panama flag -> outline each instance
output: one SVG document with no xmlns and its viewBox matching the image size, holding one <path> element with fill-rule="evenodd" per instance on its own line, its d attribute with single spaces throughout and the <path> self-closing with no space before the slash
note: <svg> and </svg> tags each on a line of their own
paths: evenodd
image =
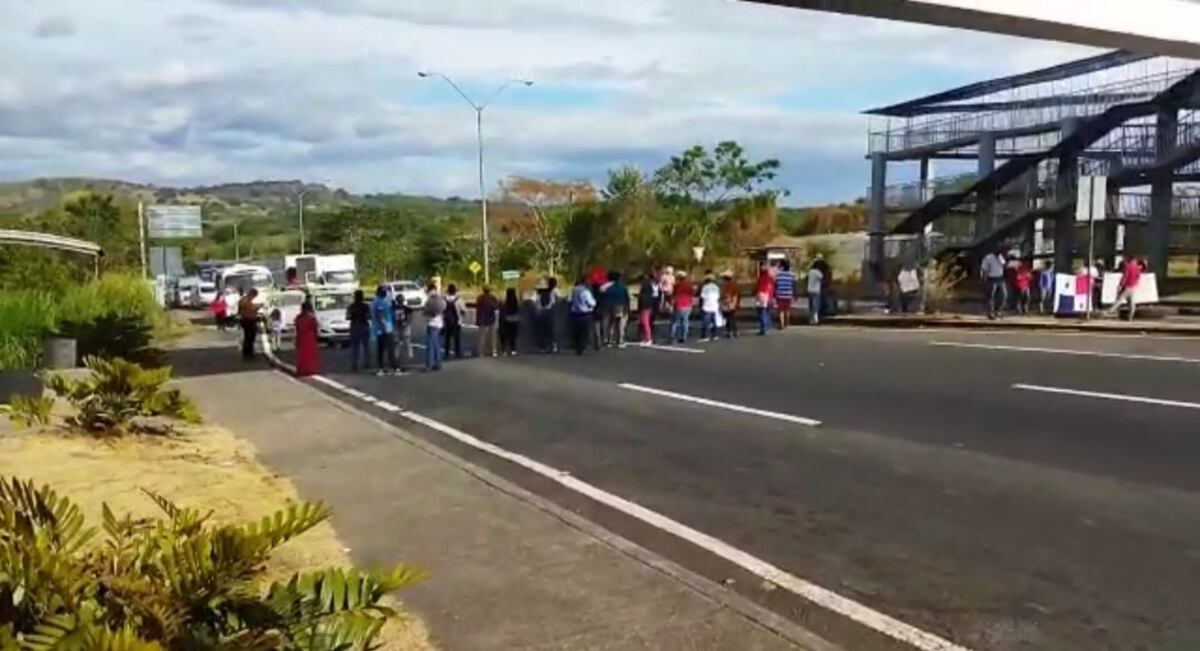
<svg viewBox="0 0 1200 651">
<path fill-rule="evenodd" d="M 1092 279 L 1085 271 L 1075 275 L 1067 274 L 1056 274 L 1055 297 L 1056 314 L 1069 315 L 1087 313 L 1092 294 Z"/>
</svg>

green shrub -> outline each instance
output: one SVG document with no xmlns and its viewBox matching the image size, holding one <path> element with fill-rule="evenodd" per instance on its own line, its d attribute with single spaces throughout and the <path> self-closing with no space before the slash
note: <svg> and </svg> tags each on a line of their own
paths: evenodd
<svg viewBox="0 0 1200 651">
<path fill-rule="evenodd" d="M 387 619 L 396 613 L 380 603 L 385 595 L 422 579 L 420 572 L 401 564 L 384 573 L 351 569 L 323 569 L 299 574 L 261 589 L 261 576 L 265 563 L 276 548 L 328 519 L 330 510 L 321 503 L 298 503 L 253 523 L 217 525 L 198 510 L 180 507 L 156 494 L 146 491 L 167 517 L 139 519 L 115 516 L 106 504 L 103 508 L 103 542 L 93 545 L 97 530 L 88 527 L 78 507 L 49 488 L 13 478 L 0 478 L 0 647 L 35 651 L 57 649 L 209 649 L 325 651 L 370 649 Z"/>
<path fill-rule="evenodd" d="M 46 386 L 75 409 L 75 413 L 65 419 L 68 425 L 84 432 L 100 435 L 122 435 L 130 433 L 150 433 L 150 428 L 138 419 L 160 417 L 194 423 L 200 422 L 199 413 L 188 399 L 177 389 L 164 389 L 171 376 L 171 367 L 148 369 L 119 358 L 111 359 L 88 357 L 83 361 L 91 373 L 80 379 L 71 379 L 62 374 L 47 374 Z"/>
<path fill-rule="evenodd" d="M 0 370 L 36 368 L 41 358 L 42 343 L 47 336 L 59 335 L 76 339 L 79 356 L 120 357 L 150 362 L 149 345 L 154 335 L 165 330 L 168 324 L 165 315 L 155 302 L 152 290 L 142 279 L 129 275 L 111 274 L 72 288 L 60 295 L 39 291 L 17 291 L 0 294 Z"/>
<path fill-rule="evenodd" d="M 54 403 L 54 398 L 42 396 L 33 396 L 15 395 L 10 398 L 11 402 L 7 405 L 0 405 L 0 410 L 8 414 L 10 421 L 24 427 L 31 427 L 36 424 L 41 425 L 49 424 Z"/>
</svg>

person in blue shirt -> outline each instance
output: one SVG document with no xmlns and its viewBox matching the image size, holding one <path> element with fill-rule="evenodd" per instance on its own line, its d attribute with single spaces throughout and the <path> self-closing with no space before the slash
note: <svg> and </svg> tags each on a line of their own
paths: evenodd
<svg viewBox="0 0 1200 651">
<path fill-rule="evenodd" d="M 582 355 L 587 346 L 588 339 L 592 329 L 593 314 L 597 305 L 594 295 L 589 287 L 585 276 L 580 276 L 571 293 L 569 309 L 569 315 L 573 348 L 577 355 Z"/>
<path fill-rule="evenodd" d="M 374 300 L 371 305 L 372 329 L 376 338 L 378 375 L 398 374 L 399 370 L 395 361 L 395 313 L 393 302 L 388 298 L 386 288 L 382 285 L 377 288 Z"/>
</svg>

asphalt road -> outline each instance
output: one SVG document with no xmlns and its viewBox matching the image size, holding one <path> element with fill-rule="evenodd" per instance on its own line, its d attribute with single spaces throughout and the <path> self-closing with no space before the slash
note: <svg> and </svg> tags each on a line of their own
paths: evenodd
<svg viewBox="0 0 1200 651">
<path fill-rule="evenodd" d="M 814 583 L 972 649 L 1200 649 L 1200 479 L 1200 399 L 1200 341 L 1014 333 L 796 328 L 784 334 L 688 345 L 702 354 L 635 348 L 583 356 L 523 354 L 513 358 L 452 360 L 441 373 L 379 378 L 349 374 L 344 351 L 325 351 L 323 361 L 329 377 L 556 468 L 718 538 Z M 688 549 L 609 515 L 604 523 L 717 579 L 722 571 Z M 777 608 L 851 648 L 871 647 L 851 630 L 791 605 Z M 819 421 L 816 427 L 624 388 L 623 383 Z M 1131 401 L 1106 394 L 1163 402 Z"/>
</svg>

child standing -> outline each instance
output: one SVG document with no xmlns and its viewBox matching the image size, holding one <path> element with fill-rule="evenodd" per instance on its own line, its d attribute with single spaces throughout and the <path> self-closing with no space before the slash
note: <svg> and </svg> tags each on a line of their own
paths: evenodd
<svg viewBox="0 0 1200 651">
<path fill-rule="evenodd" d="M 282 312 L 277 307 L 269 313 L 269 324 L 270 343 L 273 350 L 279 350 L 284 325 L 283 322 Z"/>
</svg>

